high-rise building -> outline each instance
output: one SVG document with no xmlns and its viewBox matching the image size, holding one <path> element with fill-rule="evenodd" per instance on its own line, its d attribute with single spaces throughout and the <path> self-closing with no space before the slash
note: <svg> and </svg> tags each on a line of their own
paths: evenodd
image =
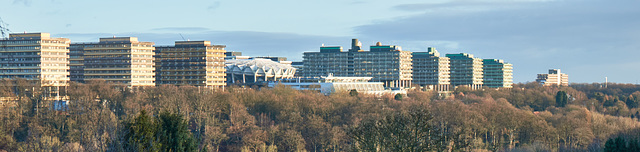
<svg viewBox="0 0 640 152">
<path fill-rule="evenodd" d="M 295 73 L 294 77 L 301 77 L 303 72 L 304 72 L 304 65 L 302 61 L 295 61 L 291 63 L 291 66 L 296 69 L 296 73 Z"/>
<path fill-rule="evenodd" d="M 449 62 L 450 62 L 448 57 L 440 57 L 440 54 L 435 48 L 429 47 L 427 52 L 412 52 L 413 72 L 413 83 L 423 86 L 430 85 L 436 86 L 441 85 L 447 85 L 447 86 L 451 84 L 450 79 L 450 69 Z"/>
<path fill-rule="evenodd" d="M 70 40 L 66 38 L 51 38 L 49 33 L 17 33 L 8 35 L 10 37 L 5 39 L 0 39 L 0 79 L 10 78 L 8 79 L 19 78 L 25 79 L 34 84 L 45 87 L 49 87 L 48 90 L 62 86 L 68 86 L 69 78 L 69 50 Z"/>
<path fill-rule="evenodd" d="M 568 81 L 568 75 L 563 73 L 562 74 L 560 69 L 549 69 L 548 74 L 538 74 L 537 77 L 536 82 L 543 84 L 545 86 L 568 86 L 569 82 Z"/>
<path fill-rule="evenodd" d="M 483 74 L 484 72 L 483 81 L 483 85 L 487 87 L 494 88 L 512 88 L 513 82 L 513 69 L 512 64 L 508 63 L 506 63 L 502 60 L 494 59 L 484 59 L 483 62 Z"/>
<path fill-rule="evenodd" d="M 111 38 L 100 38 L 100 42 L 82 43 L 72 43 L 70 49 L 73 49 L 72 60 L 77 62 L 71 65 L 72 73 L 74 73 L 74 80 L 82 82 L 85 81 L 102 79 L 110 83 L 119 83 L 132 87 L 151 86 L 155 86 L 154 59 L 154 51 L 153 42 L 139 42 L 136 37 L 115 37 Z"/>
<path fill-rule="evenodd" d="M 222 88 L 226 85 L 225 80 L 225 45 L 211 45 L 211 41 L 176 41 L 174 46 L 157 46 L 156 49 L 155 61 L 156 84 L 159 85 L 165 84 L 201 86 L 213 88 Z"/>
<path fill-rule="evenodd" d="M 452 86 L 457 86 L 464 85 L 469 87 L 473 89 L 481 88 L 483 84 L 483 63 L 481 58 L 475 58 L 472 54 L 462 53 L 457 54 L 446 54 L 450 61 L 450 76 Z"/>
<path fill-rule="evenodd" d="M 304 70 L 303 76 L 308 77 L 317 77 L 326 76 L 330 74 L 340 77 L 373 77 L 371 81 L 378 82 L 383 82 L 385 87 L 410 87 L 412 79 L 412 65 L 411 52 L 402 50 L 400 46 L 390 45 L 383 45 L 379 42 L 370 47 L 370 51 L 365 51 L 361 50 L 361 43 L 356 39 L 352 39 L 352 47 L 348 52 L 344 52 L 340 46 L 322 46 L 319 52 L 305 52 L 303 58 Z"/>
<path fill-rule="evenodd" d="M 69 50 L 70 50 L 69 57 L 70 55 L 69 61 L 70 61 L 69 65 L 70 69 L 70 73 L 69 78 L 70 76 L 70 81 L 76 82 L 85 83 L 84 78 L 84 45 L 70 45 Z"/>
<path fill-rule="evenodd" d="M 353 61 L 348 61 L 349 54 L 343 51 L 342 46 L 320 46 L 320 52 L 305 52 L 303 55 L 303 68 L 305 69 L 302 74 L 303 77 L 315 77 L 326 76 L 330 73 L 337 76 L 346 76 L 353 75 Z M 353 60 L 353 57 L 350 58 Z M 347 67 L 350 66 L 350 68 Z"/>
</svg>

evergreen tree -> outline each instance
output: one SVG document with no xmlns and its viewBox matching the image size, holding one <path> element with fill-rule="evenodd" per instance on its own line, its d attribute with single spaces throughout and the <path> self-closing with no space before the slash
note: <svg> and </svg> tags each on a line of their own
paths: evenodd
<svg viewBox="0 0 640 152">
<path fill-rule="evenodd" d="M 403 95 L 401 94 L 396 94 L 394 97 L 395 100 L 402 100 L 403 99 Z"/>
<path fill-rule="evenodd" d="M 157 129 L 157 124 L 153 121 L 152 117 L 149 116 L 145 110 L 142 110 L 138 116 L 134 120 L 129 122 L 125 124 L 125 130 L 126 130 L 124 147 L 126 151 L 159 151 L 160 146 L 156 137 Z"/>
<path fill-rule="evenodd" d="M 556 107 L 565 107 L 568 102 L 568 96 L 565 91 L 558 91 L 556 95 Z"/>
<path fill-rule="evenodd" d="M 631 139 L 628 144 L 629 145 L 628 147 L 628 151 L 635 152 L 636 152 L 640 151 L 640 145 L 638 143 L 637 139 Z"/>
<path fill-rule="evenodd" d="M 183 116 L 179 114 L 175 114 L 167 112 L 161 112 L 157 119 L 157 123 L 159 127 L 157 133 L 159 141 L 161 145 L 161 151 L 196 151 L 197 147 L 194 139 L 188 129 L 188 124 L 183 118 Z"/>
<path fill-rule="evenodd" d="M 358 96 L 358 93 L 356 89 L 353 89 L 349 91 L 349 95 L 352 96 Z"/>
<path fill-rule="evenodd" d="M 196 151 L 197 147 L 194 139 L 188 129 L 188 125 L 187 123 L 180 114 L 175 114 L 167 112 L 163 112 L 156 118 L 149 116 L 145 110 L 142 110 L 138 116 L 132 121 L 125 124 L 125 132 L 126 130 L 124 147 L 126 151 Z"/>
<path fill-rule="evenodd" d="M 609 139 L 606 141 L 604 151 L 607 152 L 617 152 L 618 150 L 618 148 L 617 148 L 614 140 L 610 138 L 611 139 Z"/>
</svg>

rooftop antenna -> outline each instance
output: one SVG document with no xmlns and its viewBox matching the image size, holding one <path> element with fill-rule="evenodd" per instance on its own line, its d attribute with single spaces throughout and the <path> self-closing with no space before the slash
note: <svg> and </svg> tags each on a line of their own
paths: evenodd
<svg viewBox="0 0 640 152">
<path fill-rule="evenodd" d="M 181 36 L 181 37 L 183 41 L 188 41 L 186 40 L 185 39 L 181 33 L 178 34 Z"/>
</svg>

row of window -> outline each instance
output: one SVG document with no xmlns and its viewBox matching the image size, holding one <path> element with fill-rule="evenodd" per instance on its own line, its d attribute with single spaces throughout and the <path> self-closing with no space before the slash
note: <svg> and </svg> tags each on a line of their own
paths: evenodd
<svg viewBox="0 0 640 152">
<path fill-rule="evenodd" d="M 84 66 L 85 69 L 100 68 L 130 68 L 130 65 L 91 65 L 89 64 Z"/>
<path fill-rule="evenodd" d="M 148 75 L 134 75 L 131 77 L 136 78 L 153 78 L 156 76 Z"/>
<path fill-rule="evenodd" d="M 23 61 L 40 61 L 40 58 L 0 58 L 0 61 L 16 61 L 14 62 Z"/>
<path fill-rule="evenodd" d="M 6 74 L 15 73 L 38 73 L 42 71 L 39 69 L 0 69 L 0 73 Z"/>
<path fill-rule="evenodd" d="M 121 60 L 123 59 L 117 60 L 109 60 L 106 59 L 102 60 L 84 60 L 85 63 L 107 63 L 112 64 L 123 63 L 127 63 L 127 64 L 131 62 L 131 60 Z"/>
</svg>

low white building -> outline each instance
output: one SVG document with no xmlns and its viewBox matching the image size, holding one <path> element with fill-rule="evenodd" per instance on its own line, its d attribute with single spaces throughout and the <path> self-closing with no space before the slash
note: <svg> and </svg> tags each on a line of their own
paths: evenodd
<svg viewBox="0 0 640 152">
<path fill-rule="evenodd" d="M 359 93 L 380 95 L 385 94 L 406 94 L 406 90 L 393 90 L 385 89 L 382 82 L 369 82 L 373 77 L 335 77 L 331 74 L 326 77 L 301 78 L 283 79 L 280 81 L 270 81 L 268 84 L 269 87 L 274 87 L 279 84 L 289 86 L 294 89 L 301 90 L 315 90 L 320 92 L 326 95 L 328 95 L 334 92 L 355 90 Z"/>
<path fill-rule="evenodd" d="M 227 79 L 227 84 L 254 85 L 259 85 L 259 83 L 265 83 L 268 81 L 278 81 L 282 79 L 292 78 L 297 70 L 289 64 L 284 64 L 272 61 L 268 59 L 255 58 L 253 59 L 237 59 L 225 60 L 226 68 Z"/>
<path fill-rule="evenodd" d="M 567 86 L 569 85 L 568 76 L 567 74 L 563 73 L 562 74 L 560 69 L 549 69 L 549 73 L 547 74 L 538 74 L 537 77 L 536 81 L 544 86 Z"/>
</svg>

